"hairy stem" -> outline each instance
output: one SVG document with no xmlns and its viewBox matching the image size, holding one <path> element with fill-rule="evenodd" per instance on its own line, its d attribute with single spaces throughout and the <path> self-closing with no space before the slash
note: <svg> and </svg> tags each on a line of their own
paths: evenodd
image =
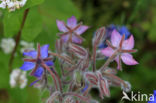
<svg viewBox="0 0 156 103">
<path fill-rule="evenodd" d="M 9 62 L 9 72 L 13 71 L 12 70 L 12 66 L 14 58 L 15 53 L 19 44 L 22 32 L 22 30 L 24 26 L 26 20 L 29 10 L 30 9 L 26 9 L 24 12 L 24 14 L 22 22 L 19 30 L 16 37 L 16 44 L 11 54 L 11 56 Z"/>
<path fill-rule="evenodd" d="M 119 53 L 117 49 L 112 55 L 112 56 L 109 57 L 105 63 L 100 69 L 102 71 L 106 69 L 106 68 L 110 63 L 117 55 Z"/>
<path fill-rule="evenodd" d="M 57 81 L 56 80 L 55 75 L 51 70 L 46 64 L 42 63 L 42 65 L 46 70 L 47 68 L 47 70 L 51 75 L 54 81 L 56 90 L 58 91 Z"/>
<path fill-rule="evenodd" d="M 89 103 L 89 98 L 82 96 L 78 94 L 71 92 L 67 92 L 69 93 L 64 93 L 63 96 L 68 96 L 66 95 L 74 96 L 80 99 L 81 100 L 86 102 Z"/>
<path fill-rule="evenodd" d="M 63 92 L 62 87 L 62 85 L 61 80 L 59 76 L 55 70 L 54 66 L 53 69 L 53 70 L 58 80 L 59 85 L 61 94 Z"/>
</svg>

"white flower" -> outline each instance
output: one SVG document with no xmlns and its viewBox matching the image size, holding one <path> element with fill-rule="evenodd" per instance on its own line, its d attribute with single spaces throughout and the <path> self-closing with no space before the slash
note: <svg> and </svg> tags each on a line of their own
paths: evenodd
<svg viewBox="0 0 156 103">
<path fill-rule="evenodd" d="M 15 42 L 14 39 L 10 38 L 3 38 L 1 42 L 0 46 L 4 52 L 4 53 L 8 54 L 11 53 L 15 46 Z"/>
<path fill-rule="evenodd" d="M 21 71 L 21 70 L 17 68 L 18 69 L 14 69 L 11 74 L 10 77 L 10 84 L 12 88 L 16 87 L 18 85 L 22 90 L 25 86 L 26 88 L 27 83 L 26 72 L 25 71 Z"/>
<path fill-rule="evenodd" d="M 21 2 L 19 2 L 20 7 L 22 7 L 26 4 L 27 0 L 21 0 Z"/>
<path fill-rule="evenodd" d="M 20 8 L 24 6 L 25 5 L 27 0 L 0 0 L 1 1 L 0 6 L 0 8 L 4 8 L 2 9 L 8 8 L 10 12 L 11 11 L 15 11 L 15 10 Z"/>
<path fill-rule="evenodd" d="M 21 53 L 22 53 L 26 50 L 34 50 L 34 43 L 29 43 L 27 42 L 22 40 L 20 43 L 22 47 L 21 49 Z"/>
<path fill-rule="evenodd" d="M 5 9 L 6 7 L 6 2 L 2 1 L 3 0 L 0 0 L 1 4 L 0 2 L 0 8 Z"/>
</svg>

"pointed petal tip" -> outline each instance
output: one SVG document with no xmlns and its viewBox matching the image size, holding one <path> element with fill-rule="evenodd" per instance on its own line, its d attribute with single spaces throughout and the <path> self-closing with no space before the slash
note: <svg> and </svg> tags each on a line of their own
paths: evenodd
<svg viewBox="0 0 156 103">
<path fill-rule="evenodd" d="M 66 26 L 65 25 L 64 21 L 58 20 L 56 20 L 56 22 L 58 29 L 62 32 L 66 32 L 67 30 Z"/>
<path fill-rule="evenodd" d="M 124 55 L 123 53 L 121 57 L 123 62 L 128 65 L 135 65 L 139 64 L 133 57 L 132 55 L 128 53 L 124 53 Z"/>
</svg>

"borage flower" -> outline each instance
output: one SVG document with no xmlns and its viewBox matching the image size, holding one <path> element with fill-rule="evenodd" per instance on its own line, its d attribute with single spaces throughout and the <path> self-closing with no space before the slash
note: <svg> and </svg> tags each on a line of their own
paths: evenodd
<svg viewBox="0 0 156 103">
<path fill-rule="evenodd" d="M 38 45 L 38 49 L 39 50 L 35 51 L 24 52 L 23 55 L 26 56 L 33 58 L 31 59 L 28 58 L 24 59 L 24 63 L 21 68 L 21 69 L 25 71 L 32 70 L 31 75 L 36 76 L 34 77 L 40 78 L 42 75 L 44 70 L 44 66 L 43 68 L 42 63 L 44 63 L 48 66 L 53 66 L 53 61 L 52 63 L 51 58 L 48 58 L 48 51 L 49 45 L 45 45 L 40 48 L 40 45 Z"/>
<path fill-rule="evenodd" d="M 107 27 L 106 28 L 106 35 L 98 46 L 99 49 L 102 49 L 108 47 L 108 46 L 105 41 L 105 39 L 110 39 L 111 35 L 113 31 L 113 30 L 117 30 L 120 34 L 121 36 L 125 35 L 125 40 L 128 39 L 128 38 L 131 34 L 127 28 L 126 26 L 119 26 L 112 24 Z"/>
<path fill-rule="evenodd" d="M 78 44 L 82 43 L 83 39 L 80 35 L 86 31 L 89 27 L 84 25 L 82 25 L 82 23 L 77 24 L 77 19 L 73 16 L 67 20 L 67 24 L 66 24 L 62 21 L 58 20 L 56 21 L 57 23 L 58 29 L 62 32 L 64 33 L 60 34 L 61 38 L 61 40 L 63 40 L 65 42 L 70 41 L 71 42 L 78 43 Z"/>
<path fill-rule="evenodd" d="M 121 69 L 121 64 L 120 66 L 121 60 L 126 64 L 129 65 L 135 65 L 139 63 L 134 59 L 133 60 L 133 56 L 129 53 L 136 52 L 136 50 L 132 50 L 134 47 L 134 38 L 132 34 L 127 40 L 123 40 L 125 39 L 125 35 L 121 36 L 115 29 L 112 33 L 111 38 L 111 43 L 108 41 L 107 40 L 108 47 L 101 50 L 101 53 L 108 57 L 110 57 L 116 54 L 115 60 L 118 64 L 118 67 L 116 68 Z"/>
</svg>

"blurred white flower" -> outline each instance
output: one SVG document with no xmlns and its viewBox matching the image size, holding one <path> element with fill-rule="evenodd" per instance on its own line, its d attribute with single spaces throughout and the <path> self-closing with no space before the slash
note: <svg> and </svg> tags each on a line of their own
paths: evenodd
<svg viewBox="0 0 156 103">
<path fill-rule="evenodd" d="M 10 86 L 13 88 L 17 86 L 19 86 L 22 90 L 25 86 L 26 88 L 27 83 L 26 72 L 25 71 L 21 71 L 21 70 L 17 68 L 18 69 L 14 69 L 10 75 Z"/>
<path fill-rule="evenodd" d="M 4 53 L 8 54 L 12 52 L 15 46 L 15 42 L 14 39 L 10 38 L 3 38 L 1 42 L 0 46 L 4 52 Z"/>
<path fill-rule="evenodd" d="M 24 6 L 25 5 L 27 0 L 0 0 L 1 4 L 0 2 L 0 8 L 4 9 L 7 8 L 10 10 L 8 11 L 15 11 L 15 10 L 20 8 Z"/>
<path fill-rule="evenodd" d="M 34 50 L 34 43 L 29 43 L 25 41 L 22 40 L 20 43 L 21 47 L 22 45 L 21 52 L 22 53 L 26 50 Z"/>
</svg>

